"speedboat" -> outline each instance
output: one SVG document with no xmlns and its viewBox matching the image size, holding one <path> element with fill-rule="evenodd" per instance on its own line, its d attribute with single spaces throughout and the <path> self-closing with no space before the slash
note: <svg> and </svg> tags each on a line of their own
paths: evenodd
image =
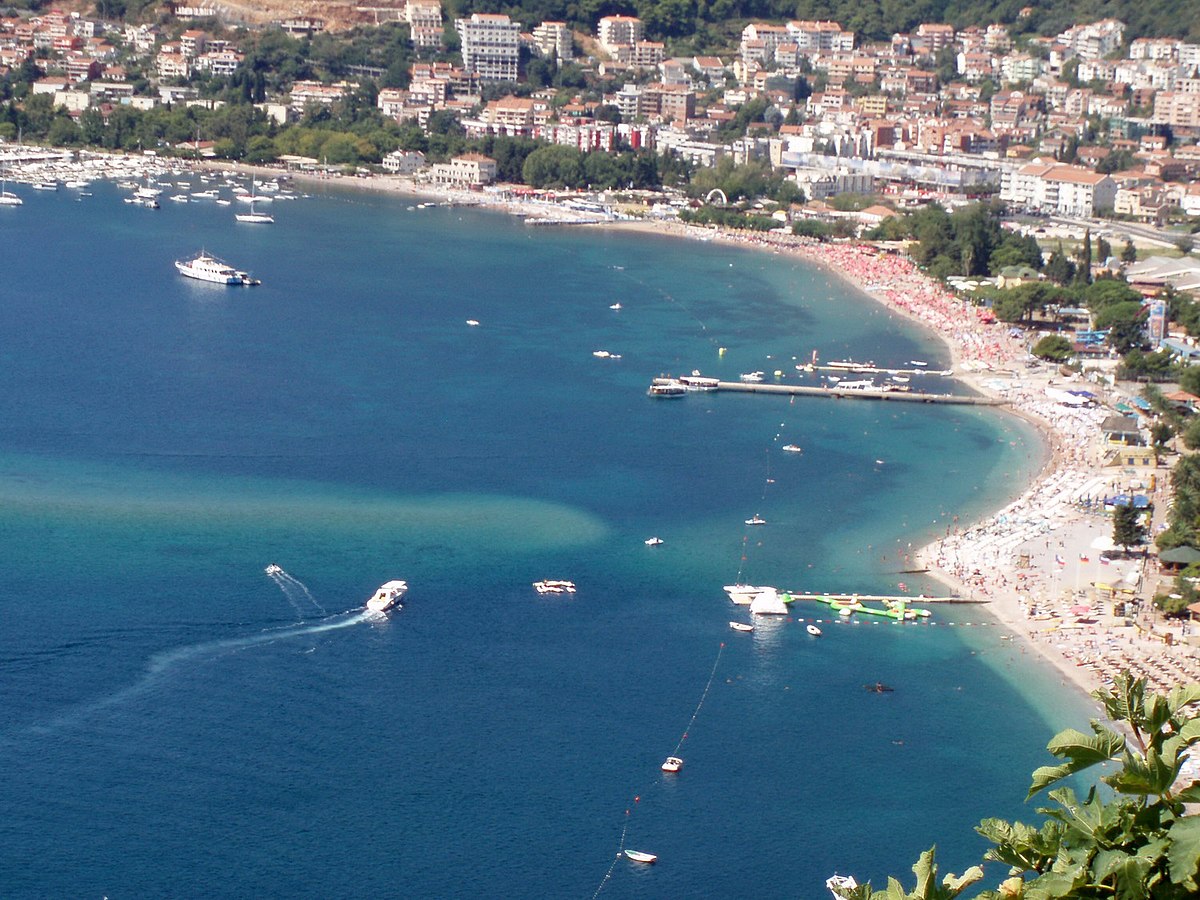
<svg viewBox="0 0 1200 900">
<path fill-rule="evenodd" d="M 544 581 L 534 582 L 533 586 L 539 594 L 548 594 L 575 593 L 576 587 L 573 582 L 564 580 L 542 580 Z"/>
<path fill-rule="evenodd" d="M 652 864 L 656 862 L 657 855 L 645 852 L 626 849 L 623 851 L 626 857 L 632 861 L 647 864 Z"/>
<path fill-rule="evenodd" d="M 764 373 L 761 371 L 754 371 L 756 372 L 744 373 L 739 376 L 741 381 L 749 383 L 761 383 L 764 379 Z"/>
<path fill-rule="evenodd" d="M 644 542 L 647 546 L 653 547 L 662 545 L 666 541 L 656 536 L 644 540 Z"/>
<path fill-rule="evenodd" d="M 910 360 L 909 364 L 915 367 L 922 368 L 929 366 L 926 361 L 916 360 Z"/>
<path fill-rule="evenodd" d="M 268 575 L 272 575 L 281 574 L 283 570 L 279 565 L 272 563 L 267 566 L 264 571 Z"/>
<path fill-rule="evenodd" d="M 661 766 L 662 771 L 666 772 L 675 773 L 679 771 L 682 767 L 684 762 L 681 758 L 669 755 Z"/>
<path fill-rule="evenodd" d="M 745 520 L 745 524 L 751 526 L 766 525 L 766 520 L 762 518 L 756 514 L 756 515 L 749 519 Z"/>
<path fill-rule="evenodd" d="M 620 310 L 623 306 L 618 302 L 609 306 L 609 310 Z"/>
<path fill-rule="evenodd" d="M 176 194 L 168 198 L 174 202 L 185 203 L 189 202 L 189 197 L 184 194 Z"/>
<path fill-rule="evenodd" d="M 258 279 L 252 278 L 248 273 L 237 270 L 221 260 L 202 252 L 193 258 L 185 260 L 176 260 L 175 265 L 178 272 L 187 277 L 204 281 L 229 285 L 256 285 L 260 283 Z"/>
<path fill-rule="evenodd" d="M 814 637 L 818 637 L 822 636 L 822 632 L 820 628 L 813 624 L 806 624 L 806 630 L 808 634 Z"/>
<path fill-rule="evenodd" d="M 593 351 L 593 356 L 599 358 L 608 358 L 612 355 L 609 351 L 603 350 Z"/>
<path fill-rule="evenodd" d="M 734 630 L 741 632 L 751 632 L 754 630 L 754 626 L 749 624 L 733 621 L 729 621 L 729 627 Z"/>
<path fill-rule="evenodd" d="M 407 583 L 402 580 L 393 580 L 383 584 L 366 603 L 366 609 L 371 612 L 382 613 L 398 605 L 400 599 L 407 589 Z"/>
<path fill-rule="evenodd" d="M 473 319 L 469 319 L 465 321 L 467 325 L 472 327 L 476 327 L 480 325 L 480 321 Z"/>
<path fill-rule="evenodd" d="M 782 451 L 793 453 L 798 453 L 803 452 L 803 448 L 798 445 L 792 444 L 787 444 L 782 447 Z"/>
<path fill-rule="evenodd" d="M 31 186 L 34 190 L 47 191 L 58 191 L 58 186 L 57 182 L 51 181 L 36 181 L 31 184 Z"/>
</svg>

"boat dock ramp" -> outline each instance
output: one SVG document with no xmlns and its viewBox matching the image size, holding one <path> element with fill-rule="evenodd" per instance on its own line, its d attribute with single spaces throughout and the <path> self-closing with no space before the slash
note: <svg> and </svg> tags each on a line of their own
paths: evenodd
<svg viewBox="0 0 1200 900">
<path fill-rule="evenodd" d="M 760 382 L 728 382 L 720 381 L 714 390 L 720 391 L 793 395 L 839 399 L 866 399 L 907 402 L 988 406 L 1003 405 L 1006 401 L 981 396 L 953 395 L 886 389 L 840 388 L 836 384 L 822 387 Z"/>
</svg>

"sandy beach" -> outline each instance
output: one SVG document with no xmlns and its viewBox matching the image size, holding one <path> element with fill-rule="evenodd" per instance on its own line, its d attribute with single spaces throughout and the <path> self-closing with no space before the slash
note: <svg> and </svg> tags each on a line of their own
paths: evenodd
<svg viewBox="0 0 1200 900">
<path fill-rule="evenodd" d="M 716 240 L 776 253 L 794 254 L 855 286 L 889 309 L 929 329 L 946 343 L 955 378 L 972 390 L 1005 401 L 1006 409 L 1036 425 L 1046 443 L 1046 462 L 1033 484 L 1001 510 L 976 523 L 959 522 L 917 554 L 914 566 L 924 568 L 958 594 L 986 601 L 987 610 L 1060 670 L 1063 680 L 1089 693 L 1127 668 L 1165 690 L 1185 680 L 1200 680 L 1200 652 L 1191 644 L 1188 624 L 1163 620 L 1148 604 L 1159 581 L 1156 562 L 1139 557 L 1126 559 L 1110 545 L 1112 520 L 1099 501 L 1118 492 L 1149 494 L 1160 514 L 1168 498 L 1169 469 L 1163 467 L 1139 470 L 1113 465 L 1099 427 L 1117 399 L 1109 390 L 1048 365 L 1027 366 L 1030 336 L 997 322 L 918 270 L 908 258 L 865 244 L 820 242 L 791 235 L 731 232 L 685 225 L 677 221 L 633 218 L 575 227 L 609 227 L 691 239 Z M 587 216 L 548 201 L 527 199 L 505 191 L 449 191 L 402 176 L 330 177 L 287 172 L 295 186 L 309 189 L 321 186 L 393 193 L 458 205 L 486 206 L 524 217 L 589 220 Z M 135 178 L 183 170 L 219 171 L 228 176 L 279 178 L 280 169 L 112 155 L 88 158 L 78 163 L 55 161 L 31 162 L 9 174 L 15 180 L 79 177 Z M 1046 391 L 1086 390 L 1098 395 L 1096 406 L 1067 406 Z"/>
</svg>

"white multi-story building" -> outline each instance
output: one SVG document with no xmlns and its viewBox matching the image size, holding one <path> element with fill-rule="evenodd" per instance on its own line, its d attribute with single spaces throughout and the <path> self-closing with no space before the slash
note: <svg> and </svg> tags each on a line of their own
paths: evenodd
<svg viewBox="0 0 1200 900">
<path fill-rule="evenodd" d="M 443 34 L 443 21 L 440 0 L 409 0 L 405 8 L 404 16 L 410 27 L 410 39 L 415 47 L 437 47 L 441 45 Z"/>
<path fill-rule="evenodd" d="M 849 52 L 854 49 L 854 32 L 844 31 L 838 22 L 826 21 L 802 21 L 789 21 L 786 26 L 790 42 L 797 44 L 800 55 L 811 56 L 821 53 L 836 53 Z"/>
<path fill-rule="evenodd" d="M 598 25 L 597 38 L 602 48 L 611 55 L 615 56 L 619 47 L 630 46 L 644 39 L 644 26 L 641 20 L 635 17 L 623 16 L 608 16 L 600 19 Z"/>
<path fill-rule="evenodd" d="M 1091 217 L 1097 209 L 1111 208 L 1115 203 L 1117 184 L 1112 178 L 1078 166 L 1035 162 L 1014 170 L 1004 170 L 999 198 L 1018 207 L 1069 216 Z"/>
<path fill-rule="evenodd" d="M 571 31 L 564 22 L 544 21 L 534 28 L 532 33 L 534 42 L 542 56 L 560 61 L 573 60 L 573 41 Z"/>
<path fill-rule="evenodd" d="M 1125 24 L 1115 19 L 1107 19 L 1093 23 L 1075 26 L 1057 36 L 1057 41 L 1071 48 L 1075 54 L 1084 59 L 1101 59 L 1122 45 Z"/>
<path fill-rule="evenodd" d="M 518 76 L 520 27 L 506 15 L 473 13 L 470 19 L 457 19 L 455 25 L 461 40 L 461 48 L 465 71 L 478 76 L 482 82 L 516 81 Z"/>
<path fill-rule="evenodd" d="M 1200 93 L 1162 91 L 1155 94 L 1152 122 L 1178 127 L 1200 128 Z"/>
</svg>

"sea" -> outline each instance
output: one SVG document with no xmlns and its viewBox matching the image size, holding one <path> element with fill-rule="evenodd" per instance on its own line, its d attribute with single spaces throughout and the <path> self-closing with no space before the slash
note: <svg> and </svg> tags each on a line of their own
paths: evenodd
<svg viewBox="0 0 1200 900">
<path fill-rule="evenodd" d="M 274 226 L 236 224 L 234 207 L 199 201 L 138 208 L 115 183 L 94 182 L 87 191 L 23 192 L 25 206 L 0 209 L 0 721 L 0 894 L 7 898 L 288 897 L 822 898 L 835 871 L 880 885 L 936 843 L 940 864 L 961 873 L 986 847 L 972 829 L 984 816 L 1038 818 L 1024 793 L 1056 730 L 1083 726 L 1096 709 L 977 606 L 937 606 L 925 624 L 831 621 L 827 608 L 807 602 L 745 634 L 728 627 L 749 618 L 721 589 L 737 581 L 801 591 L 944 593 L 910 560 L 914 548 L 1015 498 L 1046 462 L 1044 445 L 1025 423 L 999 409 L 724 393 L 648 398 L 651 377 L 699 371 L 729 380 L 758 369 L 789 382 L 810 358 L 949 365 L 939 340 L 831 275 L 793 257 L 725 244 L 585 227 L 530 227 L 502 213 L 323 186 L 273 206 Z M 261 286 L 229 288 L 180 278 L 172 263 L 204 250 L 263 280 Z M 384 618 L 364 616 L 364 600 L 392 578 L 409 582 L 402 606 Z M 530 585 L 543 578 L 574 580 L 576 593 L 539 596 Z M 655 866 L 618 857 L 625 848 L 657 854 Z M 677 775 L 659 770 L 670 754 L 686 761 Z"/>
</svg>

